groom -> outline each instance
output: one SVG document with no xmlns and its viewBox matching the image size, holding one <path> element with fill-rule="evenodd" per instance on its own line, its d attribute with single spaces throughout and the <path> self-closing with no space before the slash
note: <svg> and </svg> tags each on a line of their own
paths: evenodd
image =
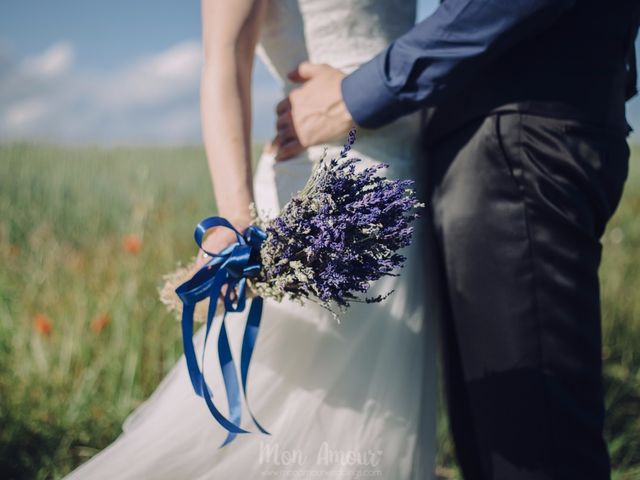
<svg viewBox="0 0 640 480">
<path fill-rule="evenodd" d="M 640 1 L 632 0 L 445 0 L 435 13 L 394 42 L 378 56 L 348 76 L 326 65 L 302 64 L 290 77 L 304 84 L 278 105 L 277 157 L 284 160 L 311 145 L 343 137 L 353 123 L 373 130 L 420 108 L 429 107 L 424 135 L 425 159 L 431 184 L 429 203 L 441 256 L 448 310 L 443 327 L 444 362 L 450 417 L 458 458 L 466 479 L 563 480 L 609 479 L 610 464 L 603 435 L 603 407 L 599 289 L 597 273 L 601 251 L 599 239 L 620 198 L 627 172 L 629 152 L 626 141 L 625 101 L 636 93 L 634 40 L 637 33 Z"/>
</svg>

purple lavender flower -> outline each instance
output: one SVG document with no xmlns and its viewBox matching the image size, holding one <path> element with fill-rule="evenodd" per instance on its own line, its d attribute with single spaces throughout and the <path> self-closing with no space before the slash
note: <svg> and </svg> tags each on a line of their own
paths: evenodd
<svg viewBox="0 0 640 480">
<path fill-rule="evenodd" d="M 327 161 L 325 155 L 319 162 L 304 189 L 288 202 L 277 217 L 265 225 L 267 237 L 260 250 L 262 267 L 259 277 L 252 282 L 253 288 L 261 295 L 281 299 L 286 296 L 292 299 L 312 299 L 329 309 L 336 304 L 340 308 L 347 308 L 351 301 L 362 301 L 358 295 L 366 292 L 372 282 L 386 275 L 394 275 L 406 259 L 396 252 L 410 244 L 413 231 L 412 223 L 418 216 L 417 209 L 422 206 L 418 201 L 410 180 L 390 180 L 379 174 L 379 170 L 388 166 L 383 164 L 357 170 L 358 158 L 346 158 L 355 141 L 355 130 L 351 130 L 347 142 L 337 158 Z M 372 298 L 364 298 L 365 302 L 380 302 L 389 294 Z"/>
</svg>

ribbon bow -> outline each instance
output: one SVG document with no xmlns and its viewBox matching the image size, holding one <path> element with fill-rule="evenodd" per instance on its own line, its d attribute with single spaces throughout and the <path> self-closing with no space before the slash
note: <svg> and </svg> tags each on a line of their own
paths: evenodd
<svg viewBox="0 0 640 480">
<path fill-rule="evenodd" d="M 229 443 L 240 433 L 250 433 L 239 426 L 241 422 L 242 403 L 235 365 L 229 344 L 225 323 L 227 313 L 244 311 L 246 301 L 246 279 L 256 276 L 260 269 L 259 254 L 260 247 L 266 236 L 264 230 L 252 225 L 242 234 L 233 227 L 226 219 L 219 217 L 210 217 L 201 221 L 197 226 L 194 233 L 195 241 L 201 249 L 205 233 L 208 229 L 219 226 L 231 229 L 236 235 L 237 242 L 218 253 L 205 251 L 212 259 L 196 272 L 192 278 L 178 287 L 176 291 L 183 304 L 182 323 L 183 346 L 190 379 L 196 394 L 204 398 L 206 405 L 213 416 L 229 433 L 221 447 Z M 218 356 L 226 391 L 229 410 L 229 418 L 225 417 L 216 407 L 213 402 L 213 395 L 203 376 L 206 345 L 216 311 L 217 303 L 223 286 L 227 287 L 223 298 L 224 311 L 218 336 Z M 246 385 L 249 366 L 257 337 L 261 318 L 263 299 L 257 295 L 252 300 L 243 337 L 241 353 L 241 378 L 243 397 L 247 398 Z M 193 341 L 193 317 L 196 304 L 206 298 L 210 299 L 208 310 L 204 343 L 201 362 L 202 372 L 198 366 Z M 247 408 L 254 423 L 262 433 L 269 434 L 257 421 L 249 408 L 247 400 Z M 230 296 L 238 288 L 235 300 Z"/>
</svg>

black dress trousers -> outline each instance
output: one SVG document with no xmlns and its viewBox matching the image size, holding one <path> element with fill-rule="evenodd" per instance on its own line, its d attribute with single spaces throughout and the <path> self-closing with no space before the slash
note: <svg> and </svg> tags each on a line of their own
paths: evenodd
<svg viewBox="0 0 640 480">
<path fill-rule="evenodd" d="M 601 372 L 601 326 L 598 271 L 601 255 L 601 236 L 620 199 L 628 169 L 629 150 L 624 129 L 602 127 L 574 120 L 516 112 L 496 113 L 471 122 L 440 139 L 427 150 L 431 186 L 429 203 L 441 256 L 448 311 L 442 326 L 445 380 L 450 418 L 457 454 L 465 479 L 538 480 L 598 480 L 609 479 L 609 460 L 602 432 L 604 411 Z"/>
</svg>

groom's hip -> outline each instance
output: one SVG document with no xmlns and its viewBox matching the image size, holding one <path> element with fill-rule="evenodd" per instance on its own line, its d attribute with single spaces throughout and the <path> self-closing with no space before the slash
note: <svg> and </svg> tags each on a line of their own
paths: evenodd
<svg viewBox="0 0 640 480">
<path fill-rule="evenodd" d="M 428 148 L 427 159 L 432 190 L 430 203 L 443 263 L 450 315 L 443 328 L 452 415 L 454 434 L 463 451 L 460 459 L 470 478 L 607 478 L 608 460 L 602 436 L 602 410 L 600 309 L 597 271 L 600 259 L 600 236 L 619 201 L 626 176 L 629 152 L 623 128 L 597 127 L 575 119 L 553 118 L 523 113 L 498 113 L 470 122 Z"/>
</svg>

